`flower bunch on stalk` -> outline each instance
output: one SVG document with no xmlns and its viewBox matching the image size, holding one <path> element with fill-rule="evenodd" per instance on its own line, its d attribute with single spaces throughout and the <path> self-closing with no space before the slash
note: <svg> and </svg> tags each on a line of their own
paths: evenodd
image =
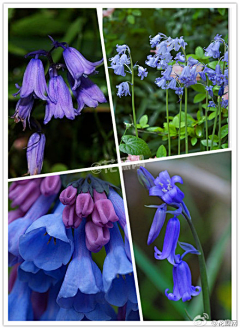
<svg viewBox="0 0 240 329">
<path fill-rule="evenodd" d="M 173 291 L 171 294 L 166 287 L 165 294 L 169 300 L 177 301 L 181 299 L 183 302 L 188 301 L 194 296 L 200 295 L 201 287 L 192 285 L 191 272 L 189 266 L 183 259 L 188 253 L 200 255 L 200 252 L 194 247 L 187 243 L 179 241 L 180 229 L 180 222 L 178 218 L 181 214 L 190 220 L 191 220 L 190 214 L 183 200 L 184 198 L 184 194 L 175 183 L 183 184 L 183 181 L 181 177 L 176 175 L 171 178 L 166 170 L 159 173 L 159 175 L 156 179 L 143 167 L 138 168 L 138 177 L 141 184 L 148 189 L 150 196 L 157 196 L 164 202 L 160 205 L 153 205 L 148 207 L 157 208 L 149 233 L 147 243 L 148 245 L 154 242 L 159 235 L 168 213 L 174 216 L 168 221 L 162 251 L 160 251 L 155 245 L 154 250 L 154 259 L 161 260 L 167 259 L 169 263 L 173 265 Z M 181 255 L 176 253 L 176 249 L 178 244 L 184 251 Z M 168 210 L 168 207 L 172 207 L 177 210 Z"/>
<path fill-rule="evenodd" d="M 18 91 L 14 96 L 21 95 L 17 103 L 15 112 L 12 117 L 16 123 L 21 122 L 25 131 L 28 123 L 30 129 L 34 128 L 37 131 L 30 137 L 27 148 L 28 174 L 35 175 L 40 173 L 42 168 L 46 138 L 42 131 L 41 125 L 33 118 L 34 104 L 39 100 L 45 101 L 45 115 L 43 123 L 45 126 L 52 118 L 61 119 L 65 117 L 70 120 L 73 120 L 80 115 L 84 107 L 97 107 L 99 103 L 105 103 L 107 100 L 99 87 L 90 80 L 89 76 L 97 73 L 96 69 L 103 64 L 103 59 L 96 62 L 90 62 L 76 49 L 70 46 L 65 42 L 60 42 L 56 41 L 50 36 L 52 43 L 52 47 L 49 51 L 43 50 L 39 50 L 28 53 L 25 57 L 32 57 L 25 70 L 21 87 L 17 84 Z M 54 63 L 52 54 L 56 48 L 63 48 L 62 52 L 64 63 Z M 43 63 L 39 57 L 45 57 L 48 62 L 47 70 L 48 86 L 46 81 L 45 72 Z M 68 81 L 70 89 L 59 71 L 66 71 Z M 71 93 L 72 92 L 78 105 L 75 110 Z"/>
<path fill-rule="evenodd" d="M 90 175 L 73 182 L 63 189 L 59 175 L 31 180 L 25 180 L 12 183 L 9 190 L 9 197 L 12 201 L 11 207 L 16 209 L 9 212 L 8 240 L 9 266 L 12 267 L 9 280 L 9 293 L 8 316 L 10 321 L 24 321 L 28 320 L 45 321 L 85 321 L 139 320 L 138 307 L 128 237 L 123 201 L 111 184 Z M 101 271 L 94 259 L 100 261 L 98 253 L 104 247 L 106 254 Z"/>
</svg>

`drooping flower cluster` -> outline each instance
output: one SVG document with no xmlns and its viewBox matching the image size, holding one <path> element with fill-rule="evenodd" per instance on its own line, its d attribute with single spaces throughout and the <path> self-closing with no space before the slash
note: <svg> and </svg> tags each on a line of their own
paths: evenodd
<svg viewBox="0 0 240 329">
<path fill-rule="evenodd" d="M 73 121 L 76 116 L 80 115 L 83 107 L 97 107 L 99 103 L 105 103 L 106 99 L 103 93 L 98 86 L 91 81 L 88 76 L 97 73 L 96 68 L 103 63 L 103 59 L 96 62 L 90 62 L 76 49 L 67 45 L 65 42 L 58 42 L 51 37 L 53 48 L 49 51 L 39 50 L 28 53 L 25 57 L 33 57 L 28 64 L 23 77 L 22 86 L 16 85 L 19 90 L 14 96 L 19 94 L 20 98 L 17 103 L 15 112 L 12 118 L 17 123 L 21 121 L 23 125 L 23 130 L 25 130 L 28 122 L 30 128 L 37 128 L 37 133 L 34 133 L 30 138 L 27 149 L 27 158 L 30 176 L 41 173 L 45 143 L 45 138 L 39 124 L 35 124 L 36 120 L 32 118 L 33 107 L 36 100 L 41 100 L 45 101 L 45 115 L 43 123 L 46 125 L 52 118 L 56 119 L 65 117 Z M 52 56 L 52 52 L 59 47 L 63 49 L 63 57 L 65 64 L 59 63 L 54 63 Z M 73 94 L 76 99 L 78 106 L 77 110 L 74 107 L 71 92 L 63 77 L 59 72 L 66 70 L 69 83 Z M 43 62 L 38 58 L 42 56 L 46 57 L 49 63 L 48 75 L 49 77 L 48 86 L 45 77 Z"/>
<path fill-rule="evenodd" d="M 164 203 L 157 206 L 149 206 L 157 209 L 149 232 L 147 244 L 150 244 L 158 237 L 165 221 L 167 213 L 173 214 L 173 217 L 168 221 L 163 245 L 163 249 L 161 252 L 155 245 L 154 250 L 154 257 L 158 260 L 168 259 L 166 260 L 173 265 L 173 293 L 169 293 L 169 288 L 164 291 L 169 300 L 179 301 L 181 298 L 183 302 L 190 300 L 193 296 L 197 296 L 201 291 L 201 287 L 194 287 L 192 284 L 191 273 L 188 264 L 182 259 L 187 253 L 198 254 L 200 253 L 191 245 L 187 243 L 179 242 L 180 228 L 180 222 L 178 218 L 181 214 L 186 214 L 187 218 L 191 218 L 189 212 L 183 200 L 184 198 L 184 194 L 175 183 L 183 183 L 182 178 L 179 176 L 170 177 L 167 171 L 160 172 L 159 176 L 155 179 L 143 166 L 138 169 L 138 177 L 141 184 L 148 189 L 150 196 L 158 196 Z M 181 255 L 176 253 L 177 243 L 185 252 Z M 176 210 L 171 211 L 167 209 L 167 205 L 176 208 Z"/>
<path fill-rule="evenodd" d="M 128 237 L 123 201 L 112 185 L 89 175 L 71 183 L 61 191 L 61 180 L 59 176 L 55 176 L 31 180 L 25 180 L 13 183 L 9 190 L 9 197 L 12 201 L 11 207 L 19 206 L 9 214 L 8 239 L 9 264 L 12 268 L 9 280 L 9 321 L 18 321 L 34 320 L 47 321 L 66 321 L 139 320 L 138 307 Z M 101 271 L 94 259 L 99 263 L 98 253 L 104 245 L 106 256 Z M 123 230 L 125 238 L 125 245 L 120 231 Z M 117 314 L 112 306 L 118 306 Z M 93 258 L 92 253 L 97 255 Z"/>
<path fill-rule="evenodd" d="M 117 45 L 116 48 L 117 53 L 114 57 L 110 58 L 111 64 L 110 68 L 114 70 L 114 74 L 123 76 L 124 77 L 126 76 L 126 72 L 131 74 L 132 76 L 134 73 L 134 69 L 137 68 L 138 70 L 138 75 L 141 79 L 142 80 L 146 77 L 148 73 L 146 68 L 143 68 L 142 66 L 135 64 L 133 67 L 130 48 L 126 45 Z M 118 89 L 117 96 L 119 97 L 124 96 L 131 95 L 129 87 L 132 84 L 128 81 L 124 81 L 115 87 Z M 127 69 L 127 71 L 124 70 Z"/>
</svg>

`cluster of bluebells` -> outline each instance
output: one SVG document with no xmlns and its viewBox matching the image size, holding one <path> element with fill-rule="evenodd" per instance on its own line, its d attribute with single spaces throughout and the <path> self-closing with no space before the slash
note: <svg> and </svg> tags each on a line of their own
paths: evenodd
<svg viewBox="0 0 240 329">
<path fill-rule="evenodd" d="M 131 59 L 131 55 L 130 48 L 126 45 L 117 45 L 116 48 L 117 53 L 114 57 L 110 58 L 111 64 L 110 68 L 113 69 L 115 74 L 118 75 L 125 77 L 126 76 L 126 72 L 132 74 L 134 74 L 133 70 L 136 68 L 138 69 L 138 75 L 141 79 L 142 80 L 146 77 L 148 73 L 146 68 L 144 68 L 141 66 L 136 64 L 132 67 Z M 116 86 L 117 90 L 118 88 L 117 96 L 121 97 L 122 96 L 126 96 L 131 95 L 130 93 L 130 89 L 129 85 L 131 85 L 130 81 L 125 81 Z"/>
<path fill-rule="evenodd" d="M 180 223 L 178 216 L 184 213 L 190 218 L 189 212 L 183 200 L 184 198 L 184 194 L 175 183 L 183 183 L 182 178 L 176 175 L 171 178 L 167 171 L 160 172 L 159 176 L 155 179 L 143 166 L 138 169 L 138 177 L 141 184 L 148 189 L 150 196 L 157 196 L 164 202 L 160 205 L 149 207 L 157 208 L 149 233 L 147 243 L 150 244 L 158 237 L 166 219 L 166 214 L 169 213 L 174 216 L 168 221 L 162 251 L 160 251 L 155 245 L 154 250 L 154 257 L 158 260 L 168 259 L 166 260 L 173 265 L 173 293 L 169 292 L 169 288 L 164 291 L 169 300 L 177 301 L 181 299 L 184 302 L 190 300 L 193 296 L 197 296 L 201 291 L 201 287 L 192 285 L 191 272 L 189 266 L 183 259 L 186 254 L 190 253 L 195 254 L 199 254 L 199 251 L 195 249 L 192 245 L 183 242 L 179 242 L 180 228 Z M 177 243 L 184 251 L 182 255 L 176 253 Z M 170 211 L 167 207 L 169 206 L 173 207 L 177 210 Z"/>
<path fill-rule="evenodd" d="M 43 321 L 122 321 L 139 320 L 139 314 L 132 266 L 124 207 L 122 199 L 111 184 L 89 175 L 71 183 L 63 190 L 60 176 L 56 176 L 16 182 L 10 185 L 9 194 L 12 208 L 18 207 L 9 212 L 8 241 L 9 267 L 12 267 L 9 280 L 9 290 L 8 315 L 9 321 L 24 321 L 28 320 Z M 107 253 L 103 263 L 103 270 L 99 268 L 94 259 L 98 259 L 97 254 L 103 247 Z M 125 232 L 123 240 L 121 231 Z"/>
<path fill-rule="evenodd" d="M 162 89 L 170 89 L 175 90 L 175 93 L 181 97 L 185 88 L 198 83 L 202 83 L 206 88 L 210 97 L 213 97 L 212 87 L 216 85 L 220 87 L 218 95 L 222 98 L 224 94 L 224 90 L 228 85 L 228 47 L 225 42 L 221 37 L 221 35 L 216 35 L 213 42 L 205 49 L 205 56 L 211 57 L 218 60 L 219 62 L 214 70 L 203 64 L 196 59 L 186 56 L 185 48 L 187 44 L 182 37 L 173 39 L 159 32 L 154 38 L 150 37 L 150 43 L 151 47 L 156 48 L 154 55 L 150 55 L 147 57 L 146 64 L 151 67 L 161 70 L 161 77 L 156 78 L 155 83 Z M 226 51 L 222 57 L 219 49 L 223 43 Z M 225 107 L 229 104 L 227 102 L 223 97 L 222 101 L 222 106 Z M 224 71 L 222 72 L 220 64 L 222 61 L 224 64 Z M 212 85 L 206 85 L 207 77 L 212 83 Z M 177 52 L 174 57 L 172 51 Z"/>
<path fill-rule="evenodd" d="M 53 48 L 49 51 L 39 50 L 29 53 L 24 57 L 32 57 L 27 66 L 23 77 L 22 86 L 16 85 L 19 90 L 14 96 L 20 95 L 13 118 L 16 123 L 22 122 L 23 126 L 23 130 L 25 130 L 28 122 L 29 128 L 36 128 L 37 132 L 30 137 L 27 148 L 27 154 L 28 168 L 30 175 L 39 174 L 41 171 L 43 161 L 45 144 L 46 140 L 39 124 L 33 119 L 32 114 L 36 101 L 41 100 L 45 102 L 45 115 L 43 123 L 46 125 L 52 118 L 61 119 L 64 117 L 73 120 L 79 115 L 84 107 L 97 107 L 99 103 L 105 103 L 106 99 L 99 87 L 90 80 L 88 76 L 97 73 L 96 68 L 103 63 L 103 59 L 96 62 L 90 62 L 77 50 L 64 42 L 59 42 L 50 37 Z M 63 49 L 62 55 L 65 63 L 54 63 L 51 53 L 59 47 Z M 46 57 L 49 63 L 48 76 L 49 80 L 47 85 L 45 76 L 43 63 L 39 57 Z M 58 71 L 67 71 L 67 77 L 70 89 Z M 75 98 L 78 106 L 74 108 L 71 90 Z"/>
</svg>

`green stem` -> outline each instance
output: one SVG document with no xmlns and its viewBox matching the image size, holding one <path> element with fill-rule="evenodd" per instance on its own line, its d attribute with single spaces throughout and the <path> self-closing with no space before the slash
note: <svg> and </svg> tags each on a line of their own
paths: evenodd
<svg viewBox="0 0 240 329">
<path fill-rule="evenodd" d="M 130 59 L 131 68 L 132 76 L 131 88 L 132 90 L 132 107 L 133 117 L 134 125 L 135 129 L 136 137 L 138 137 L 138 135 L 136 119 L 135 105 L 134 98 L 134 73 L 132 57 L 131 58 L 131 54 L 129 51 Z"/>
<path fill-rule="evenodd" d="M 218 111 L 218 106 L 216 110 L 216 115 L 215 117 L 213 129 L 212 133 L 211 144 L 210 150 L 214 149 L 213 148 L 213 143 L 216 127 L 217 123 Z M 220 98 L 218 95 L 218 105 L 220 101 Z"/>
<path fill-rule="evenodd" d="M 221 148 L 221 105 L 220 98 L 219 96 L 218 105 L 218 109 L 219 119 L 219 123 L 218 138 L 218 146 L 220 150 Z"/>
<path fill-rule="evenodd" d="M 188 154 L 188 140 L 187 125 L 187 88 L 185 88 L 185 153 Z"/>
<path fill-rule="evenodd" d="M 166 89 L 166 111 L 167 121 L 168 137 L 168 155 L 171 156 L 171 143 L 170 134 L 169 121 L 169 117 L 168 102 L 168 89 Z"/>
<path fill-rule="evenodd" d="M 198 254 L 201 281 L 203 298 L 203 302 L 204 312 L 208 314 L 209 316 L 209 320 L 211 320 L 211 316 L 210 297 L 208 283 L 207 272 L 205 259 L 202 247 L 197 232 L 191 219 L 187 216 L 185 212 L 183 210 L 183 213 L 189 225 L 193 235 L 195 242 L 197 248 L 201 254 L 199 256 Z"/>
<path fill-rule="evenodd" d="M 206 135 L 206 149 L 208 152 L 208 92 L 206 89 L 206 103 L 205 118 L 205 127 L 206 133 L 205 131 Z M 207 79 L 207 87 L 208 85 L 208 77 Z"/>
<path fill-rule="evenodd" d="M 180 155 L 180 151 L 181 143 L 180 139 L 181 133 L 181 119 L 182 103 L 182 96 L 180 99 L 180 103 L 179 118 L 179 128 L 178 143 L 178 155 Z"/>
</svg>

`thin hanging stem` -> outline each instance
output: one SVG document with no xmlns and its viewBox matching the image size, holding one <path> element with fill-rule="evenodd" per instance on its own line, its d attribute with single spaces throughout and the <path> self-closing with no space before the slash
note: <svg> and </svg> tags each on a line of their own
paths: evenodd
<svg viewBox="0 0 240 329">
<path fill-rule="evenodd" d="M 134 95 L 134 74 L 133 63 L 130 51 L 129 52 L 131 68 L 132 80 L 131 84 L 132 96 L 132 106 L 133 118 L 135 130 L 136 137 L 138 137 L 137 125 L 136 120 L 135 106 Z"/>
<path fill-rule="evenodd" d="M 206 102 L 205 117 L 205 127 L 206 133 L 205 131 L 206 137 L 206 149 L 208 152 L 208 92 L 206 89 Z M 208 77 L 207 79 L 207 87 L 208 85 Z"/>
<path fill-rule="evenodd" d="M 168 101 L 168 89 L 166 89 L 166 111 L 167 121 L 168 137 L 168 155 L 171 156 L 171 142 L 170 135 L 169 120 L 169 116 Z"/>
<path fill-rule="evenodd" d="M 216 114 L 214 122 L 213 130 L 212 132 L 211 145 L 210 150 L 214 149 L 213 148 L 213 142 L 216 128 L 217 122 L 218 113 L 218 109 L 220 101 L 220 97 L 218 95 L 218 106 L 216 110 Z"/>
<path fill-rule="evenodd" d="M 188 154 L 188 140 L 187 125 L 187 89 L 185 86 L 185 153 Z"/>
<path fill-rule="evenodd" d="M 180 142 L 181 132 L 181 119 L 182 103 L 182 97 L 180 98 L 180 102 L 179 117 L 179 128 L 178 143 L 178 155 L 180 155 L 181 141 Z"/>
<path fill-rule="evenodd" d="M 183 214 L 187 221 L 189 225 L 193 235 L 195 242 L 197 248 L 201 254 L 199 256 L 198 254 L 200 273 L 201 281 L 203 298 L 203 302 L 204 312 L 208 314 L 209 316 L 209 320 L 211 320 L 211 315 L 210 298 L 208 282 L 206 264 L 204 255 L 201 243 L 198 236 L 197 232 L 192 221 L 183 210 Z"/>
</svg>

